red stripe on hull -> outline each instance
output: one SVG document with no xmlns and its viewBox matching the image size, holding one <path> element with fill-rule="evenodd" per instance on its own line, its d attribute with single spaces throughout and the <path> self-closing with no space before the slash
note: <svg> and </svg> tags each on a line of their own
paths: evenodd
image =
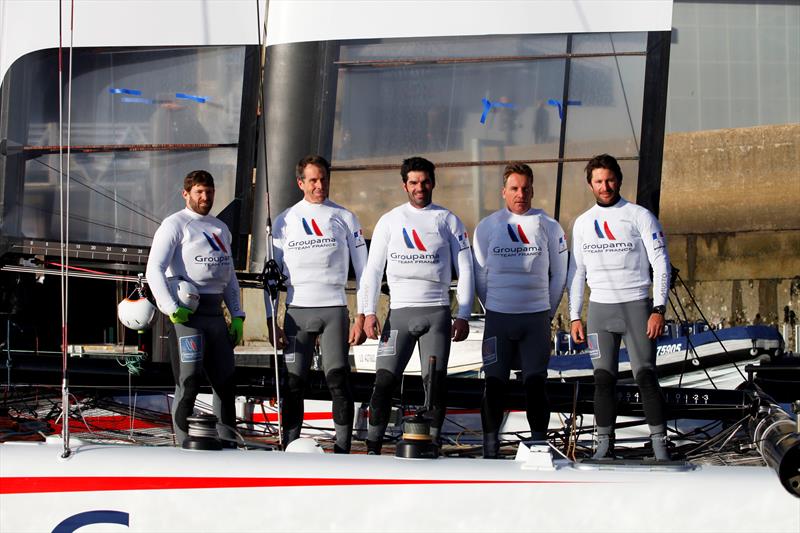
<svg viewBox="0 0 800 533">
<path fill-rule="evenodd" d="M 129 430 L 131 426 L 135 429 L 147 429 L 163 427 L 171 427 L 171 419 L 166 416 L 161 424 L 149 422 L 134 418 L 132 425 L 131 420 L 128 416 L 102 416 L 100 417 L 85 417 L 89 427 L 81 420 L 70 419 L 70 431 L 82 432 L 89 431 L 122 431 Z M 50 421 L 50 426 L 55 433 L 60 433 L 62 428 L 62 424 Z"/>
<path fill-rule="evenodd" d="M 571 481 L 524 480 L 457 480 L 421 479 L 377 479 L 355 478 L 262 478 L 214 477 L 5 477 L 0 479 L 0 494 L 67 493 L 73 492 L 139 490 L 212 489 L 239 488 L 354 486 L 391 485 L 459 485 L 472 484 L 476 485 L 499 484 L 591 484 L 595 482 Z"/>
<path fill-rule="evenodd" d="M 306 412 L 303 417 L 304 421 L 315 420 L 332 420 L 332 412 Z M 254 413 L 252 417 L 252 422 L 262 422 L 267 421 L 274 422 L 278 421 L 278 413 L 267 413 L 266 415 L 258 413 Z"/>
</svg>

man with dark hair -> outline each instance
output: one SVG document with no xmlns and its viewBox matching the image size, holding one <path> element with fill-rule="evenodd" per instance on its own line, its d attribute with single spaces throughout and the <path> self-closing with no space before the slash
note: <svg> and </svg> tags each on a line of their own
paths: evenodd
<svg viewBox="0 0 800 533">
<path fill-rule="evenodd" d="M 276 218 L 274 229 L 274 258 L 286 276 L 287 295 L 284 328 L 273 335 L 271 315 L 276 303 L 265 300 L 271 341 L 276 340 L 278 347 L 284 347 L 284 359 L 288 372 L 288 386 L 284 391 L 282 417 L 285 445 L 299 438 L 303 419 L 305 388 L 316 344 L 319 338 L 322 364 L 332 399 L 332 407 L 336 438 L 334 453 L 350 452 L 354 410 L 347 345 L 358 345 L 365 341 L 363 306 L 362 274 L 367 258 L 367 251 L 360 223 L 353 213 L 329 200 L 329 162 L 320 156 L 310 155 L 300 160 L 296 168 L 297 184 L 305 197 Z M 350 261 L 354 267 L 357 291 L 357 316 L 348 333 L 349 318 L 345 293 Z"/>
<path fill-rule="evenodd" d="M 617 377 L 620 343 L 623 338 L 628 351 L 634 377 L 640 389 L 646 420 L 650 428 L 653 451 L 657 460 L 668 460 L 664 404 L 655 369 L 656 354 L 655 341 L 662 332 L 669 286 L 670 265 L 663 230 L 656 217 L 647 209 L 628 202 L 620 196 L 622 173 L 616 159 L 606 153 L 591 159 L 586 167 L 587 182 L 597 204 L 577 218 L 573 227 L 572 251 L 567 282 L 569 297 L 572 338 L 578 343 L 588 341 L 594 367 L 595 389 L 595 421 L 597 428 L 595 459 L 613 457 Z M 590 292 L 586 337 L 581 316 L 585 281 L 589 284 Z M 651 282 L 650 267 L 654 275 Z M 653 285 L 652 300 L 649 294 Z"/>
<path fill-rule="evenodd" d="M 451 341 L 463 341 L 469 333 L 468 322 L 474 294 L 471 257 L 468 237 L 462 222 L 451 211 L 432 203 L 432 193 L 435 186 L 435 166 L 429 161 L 418 156 L 403 160 L 401 168 L 403 187 L 410 200 L 380 217 L 375 227 L 364 277 L 365 297 L 365 334 L 375 340 L 381 332 L 376 361 L 376 380 L 371 400 L 367 440 L 368 454 L 379 454 L 390 413 L 392 392 L 418 343 L 423 379 L 428 387 L 436 379 L 432 429 L 432 437 L 437 443 L 446 408 L 446 377 Z M 375 316 L 384 266 L 390 291 L 390 310 L 382 331 Z M 457 292 L 458 310 L 456 319 L 451 322 L 449 291 L 453 266 L 458 278 Z M 433 377 L 428 375 L 429 356 L 436 356 L 436 365 Z"/>
<path fill-rule="evenodd" d="M 192 414 L 204 371 L 213 389 L 213 410 L 219 421 L 218 434 L 230 443 L 235 440 L 235 395 L 233 347 L 242 340 L 245 314 L 240 305 L 240 291 L 231 255 L 232 234 L 223 222 L 209 214 L 213 205 L 215 192 L 213 177 L 205 170 L 196 170 L 188 174 L 184 180 L 183 196 L 187 208 L 166 218 L 155 233 L 147 263 L 146 276 L 152 293 L 161 311 L 168 316 L 174 325 L 178 351 L 173 353 L 176 386 L 172 409 L 177 443 L 181 445 L 187 436 L 188 428 L 187 417 Z M 183 280 L 192 284 L 199 293 L 199 303 L 195 311 L 186 306 L 170 286 L 171 280 Z M 226 326 L 221 306 L 223 300 L 232 318 L 230 327 Z"/>
<path fill-rule="evenodd" d="M 482 350 L 485 385 L 481 412 L 485 458 L 497 458 L 499 451 L 499 432 L 503 418 L 504 393 L 511 369 L 521 367 L 526 392 L 527 414 L 533 440 L 545 440 L 551 412 L 545 386 L 550 352 L 550 322 L 562 296 L 567 270 L 567 247 L 564 233 L 559 223 L 531 205 L 533 194 L 533 172 L 527 164 L 512 164 L 505 167 L 502 192 L 505 207 L 483 219 L 476 228 L 473 243 L 476 291 L 486 310 L 486 317 Z"/>
</svg>

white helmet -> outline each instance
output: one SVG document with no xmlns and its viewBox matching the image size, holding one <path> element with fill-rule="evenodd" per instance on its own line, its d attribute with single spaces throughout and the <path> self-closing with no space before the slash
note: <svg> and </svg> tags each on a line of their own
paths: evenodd
<svg viewBox="0 0 800 533">
<path fill-rule="evenodd" d="M 194 312 L 198 309 L 200 296 L 198 289 L 190 282 L 177 278 L 169 279 L 169 287 L 172 295 L 180 306 L 187 308 Z"/>
<path fill-rule="evenodd" d="M 118 305 L 118 317 L 121 323 L 126 327 L 130 329 L 139 331 L 147 329 L 151 326 L 154 320 L 156 312 L 155 306 L 146 298 L 141 298 L 134 300 L 124 298 Z"/>
</svg>

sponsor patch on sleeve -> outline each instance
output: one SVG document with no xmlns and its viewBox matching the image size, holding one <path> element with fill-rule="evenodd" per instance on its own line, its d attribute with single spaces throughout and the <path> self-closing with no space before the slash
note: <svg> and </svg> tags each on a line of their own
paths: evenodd
<svg viewBox="0 0 800 533">
<path fill-rule="evenodd" d="M 564 252 L 567 251 L 567 245 L 566 238 L 563 234 L 559 239 L 558 244 L 558 252 L 559 254 Z"/>
<path fill-rule="evenodd" d="M 652 232 L 653 246 L 654 250 L 658 250 L 665 247 L 665 240 L 664 236 L 663 231 Z"/>
<path fill-rule="evenodd" d="M 203 358 L 203 337 L 201 333 L 194 335 L 179 337 L 179 350 L 181 362 L 185 363 L 189 363 L 201 361 Z"/>
<path fill-rule="evenodd" d="M 360 247 L 366 244 L 363 235 L 363 231 L 360 227 L 358 230 L 353 232 L 353 236 L 356 248 Z"/>
<path fill-rule="evenodd" d="M 464 231 L 464 232 L 458 235 L 459 249 L 462 250 L 469 248 L 470 246 L 468 235 L 468 231 Z"/>
</svg>

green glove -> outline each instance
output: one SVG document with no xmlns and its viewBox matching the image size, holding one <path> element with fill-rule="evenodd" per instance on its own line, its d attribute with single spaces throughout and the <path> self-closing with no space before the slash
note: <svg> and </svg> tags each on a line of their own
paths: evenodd
<svg viewBox="0 0 800 533">
<path fill-rule="evenodd" d="M 229 329 L 229 334 L 232 344 L 235 346 L 241 343 L 243 336 L 243 323 L 244 319 L 241 317 L 233 317 Z"/>
<path fill-rule="evenodd" d="M 169 317 L 171 322 L 175 324 L 182 324 L 188 321 L 190 316 L 194 312 L 188 308 L 182 307 L 178 307 L 178 309 Z"/>
</svg>

